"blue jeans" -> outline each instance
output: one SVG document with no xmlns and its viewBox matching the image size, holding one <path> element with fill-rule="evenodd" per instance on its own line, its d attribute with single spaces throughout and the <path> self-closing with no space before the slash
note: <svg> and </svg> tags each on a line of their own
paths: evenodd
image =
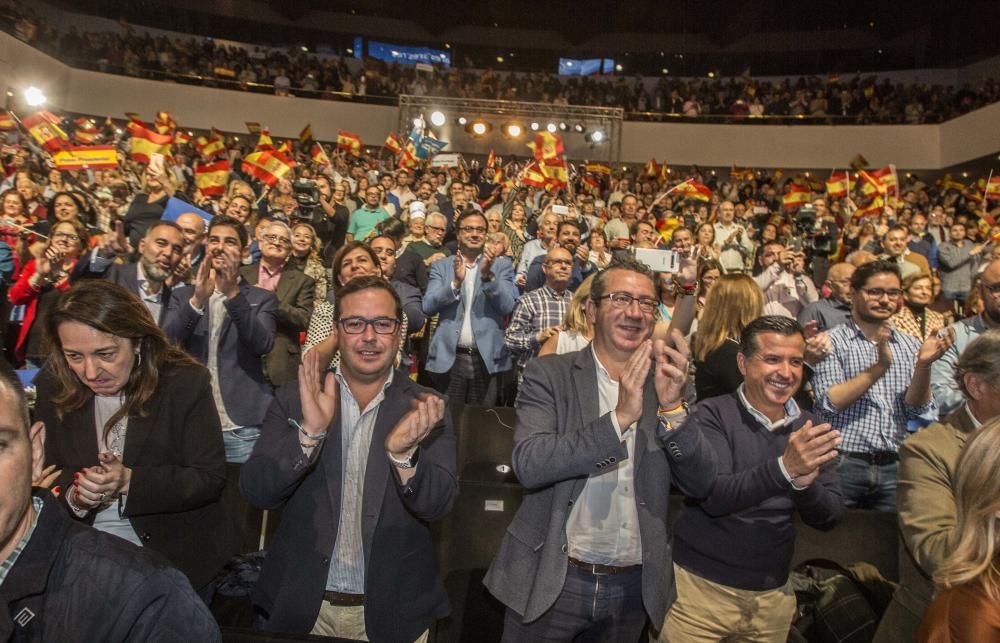
<svg viewBox="0 0 1000 643">
<path fill-rule="evenodd" d="M 642 600 L 642 569 L 616 575 L 596 575 L 572 565 L 568 565 L 566 578 L 562 591 L 553 606 L 535 621 L 524 625 L 522 616 L 507 608 L 504 622 L 503 643 L 525 643 L 537 641 L 571 641 L 577 643 L 605 641 L 609 643 L 634 642 L 639 640 L 647 619 Z"/>
<path fill-rule="evenodd" d="M 260 435 L 261 431 L 260 426 L 246 426 L 227 431 L 223 431 L 225 455 L 226 463 L 242 464 L 246 462 L 250 455 L 256 442 Z"/>
<path fill-rule="evenodd" d="M 896 494 L 897 462 L 879 465 L 871 464 L 859 459 L 843 455 L 837 470 L 839 474 L 844 505 L 849 508 L 869 509 L 896 514 Z"/>
</svg>

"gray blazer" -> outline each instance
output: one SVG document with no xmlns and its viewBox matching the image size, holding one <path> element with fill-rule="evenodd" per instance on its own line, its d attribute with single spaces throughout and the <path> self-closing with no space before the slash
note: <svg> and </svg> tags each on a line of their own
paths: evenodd
<svg viewBox="0 0 1000 643">
<path fill-rule="evenodd" d="M 512 463 L 515 473 L 528 491 L 483 582 L 494 596 L 529 622 L 536 620 L 553 605 L 563 588 L 568 564 L 566 525 L 572 506 L 581 493 L 588 476 L 601 473 L 604 468 L 628 456 L 627 448 L 613 427 L 610 413 L 599 416 L 599 399 L 594 354 L 589 347 L 578 352 L 532 360 L 524 372 L 524 381 L 519 393 Z M 713 451 L 700 432 L 681 426 L 668 434 L 656 420 L 657 402 L 651 374 L 645 385 L 643 415 L 638 424 L 635 447 L 635 491 L 643 553 L 642 592 L 645 609 L 654 624 L 660 624 L 676 596 L 672 567 L 671 538 L 666 525 L 671 482 L 675 483 L 687 497 L 707 497 L 717 472 Z"/>
</svg>

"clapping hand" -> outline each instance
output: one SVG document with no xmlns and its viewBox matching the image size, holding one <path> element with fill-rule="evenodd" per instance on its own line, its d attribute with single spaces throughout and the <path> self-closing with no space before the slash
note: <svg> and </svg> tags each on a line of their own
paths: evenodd
<svg viewBox="0 0 1000 643">
<path fill-rule="evenodd" d="M 410 456 L 417 446 L 444 417 L 445 405 L 443 398 L 429 393 L 420 393 L 417 399 L 411 401 L 411 410 L 399 421 L 386 438 L 384 446 L 389 455 L 398 460 L 402 460 Z"/>
<path fill-rule="evenodd" d="M 954 341 L 954 331 L 949 328 L 944 328 L 932 334 L 922 343 L 917 355 L 916 366 L 926 368 L 944 354 Z"/>
<path fill-rule="evenodd" d="M 620 429 L 623 433 L 627 429 L 641 417 L 643 410 L 644 385 L 652 362 L 650 358 L 653 348 L 651 340 L 645 340 L 627 361 L 619 379 L 619 389 L 617 405 L 615 411 Z"/>
<path fill-rule="evenodd" d="M 301 428 L 308 436 L 323 435 L 333 423 L 339 410 L 339 385 L 334 372 L 325 370 L 320 351 L 312 350 L 305 355 L 298 369 L 299 394 L 302 412 Z"/>
<path fill-rule="evenodd" d="M 454 255 L 454 273 L 453 288 L 458 289 L 463 282 L 466 274 L 466 266 L 464 262 L 464 259 L 460 253 Z"/>
<path fill-rule="evenodd" d="M 811 419 L 800 429 L 792 433 L 781 459 L 784 466 L 796 487 L 805 488 L 811 485 L 819 475 L 820 466 L 838 456 L 837 448 L 842 442 L 839 431 L 833 430 L 829 423 L 813 426 Z"/>
<path fill-rule="evenodd" d="M 672 329 L 669 339 L 669 343 L 661 339 L 654 341 L 652 349 L 652 357 L 655 364 L 654 371 L 654 381 L 659 407 L 665 409 L 676 409 L 683 401 L 683 394 L 688 378 L 688 362 L 690 355 L 690 350 L 680 330 Z"/>
</svg>

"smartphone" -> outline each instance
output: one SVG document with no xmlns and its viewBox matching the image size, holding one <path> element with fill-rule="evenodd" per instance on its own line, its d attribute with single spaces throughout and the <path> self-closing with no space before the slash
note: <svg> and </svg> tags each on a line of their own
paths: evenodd
<svg viewBox="0 0 1000 643">
<path fill-rule="evenodd" d="M 158 153 L 154 153 L 150 155 L 149 170 L 156 175 L 161 175 L 165 173 L 164 160 L 164 156 Z"/>
<path fill-rule="evenodd" d="M 790 247 L 793 251 L 797 252 L 801 252 L 803 248 L 802 239 L 800 238 L 793 238 L 790 243 Z"/>
<path fill-rule="evenodd" d="M 805 338 L 810 339 L 818 335 L 819 331 L 819 324 L 818 320 L 810 320 L 804 324 L 803 329 Z"/>
<path fill-rule="evenodd" d="M 660 272 L 677 273 L 679 266 L 679 259 L 677 254 L 671 250 L 663 250 L 655 249 L 637 248 L 633 250 L 635 258 L 655 272 Z"/>
<path fill-rule="evenodd" d="M 569 214 L 569 210 L 568 206 L 555 204 L 557 205 L 553 205 L 551 209 L 552 213 L 559 215 L 564 216 Z"/>
</svg>

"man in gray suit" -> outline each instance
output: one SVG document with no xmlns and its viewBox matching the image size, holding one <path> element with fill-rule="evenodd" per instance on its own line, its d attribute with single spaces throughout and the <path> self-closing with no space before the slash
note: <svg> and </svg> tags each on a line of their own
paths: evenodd
<svg viewBox="0 0 1000 643">
<path fill-rule="evenodd" d="M 684 426 L 687 411 L 682 395 L 687 376 L 689 349 L 676 331 L 669 342 L 651 341 L 658 303 L 652 272 L 632 258 L 615 259 L 595 280 L 585 311 L 596 328 L 590 349 L 529 362 L 519 394 L 512 468 L 528 491 L 484 580 L 490 591 L 507 606 L 503 641 L 566 640 L 637 641 L 648 617 L 659 624 L 675 597 L 670 539 L 666 528 L 669 490 L 673 482 L 689 497 L 706 497 L 717 473 L 713 452 L 700 433 Z"/>
</svg>

